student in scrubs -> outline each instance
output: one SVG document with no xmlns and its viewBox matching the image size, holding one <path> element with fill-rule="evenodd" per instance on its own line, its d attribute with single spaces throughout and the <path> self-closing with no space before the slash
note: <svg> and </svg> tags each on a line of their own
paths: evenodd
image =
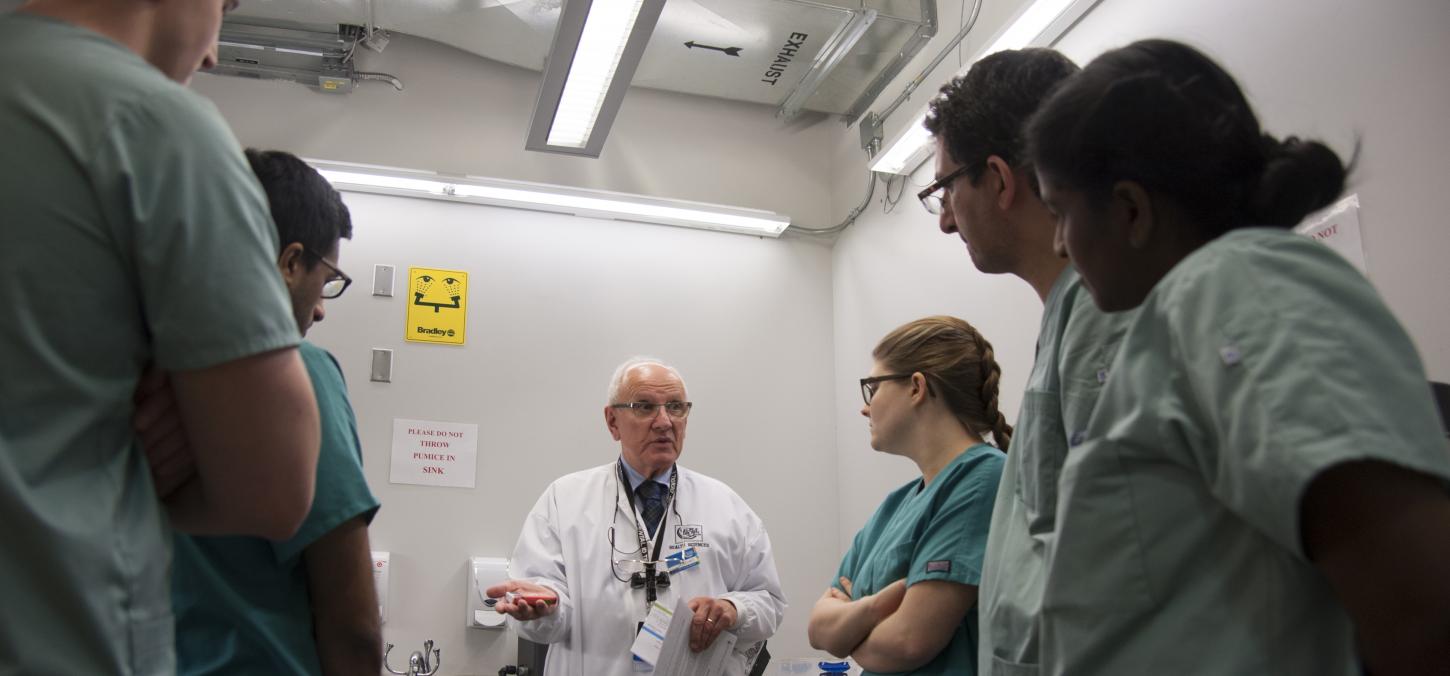
<svg viewBox="0 0 1450 676">
<path fill-rule="evenodd" d="M 874 367 L 861 384 L 873 449 L 910 458 L 922 475 L 890 493 L 854 540 L 839 569 L 838 580 L 817 602 L 809 620 L 810 645 L 838 656 L 851 655 L 869 674 L 888 673 L 969 675 L 976 673 L 977 625 L 976 602 L 987 532 L 1011 430 L 997 406 L 1000 372 L 991 346 L 969 323 L 953 317 L 931 316 L 903 325 L 884 337 L 873 352 Z M 997 443 L 997 448 L 983 442 L 988 435 Z"/>
<path fill-rule="evenodd" d="M 322 431 L 312 508 L 294 536 L 278 541 L 249 537 L 176 536 L 171 574 L 173 611 L 176 617 L 177 674 L 181 676 L 250 673 L 350 676 L 381 673 L 383 648 L 367 528 L 380 506 L 366 483 L 355 416 L 338 361 L 324 349 L 304 340 L 299 348 L 315 393 Z M 352 281 L 339 267 L 340 240 L 352 237 L 352 219 L 338 192 L 315 170 L 289 152 L 246 150 L 246 158 L 266 194 L 277 237 L 276 269 L 288 290 L 298 331 L 304 336 L 326 316 L 324 301 L 340 297 Z M 179 463 L 151 454 L 153 472 Z M 138 402 L 138 426 L 151 401 Z"/>
<path fill-rule="evenodd" d="M 169 573 L 172 531 L 290 538 L 310 509 L 320 433 L 317 410 L 286 293 L 274 263 L 276 241 L 263 194 L 216 106 L 184 86 L 196 69 L 214 64 L 222 16 L 236 0 L 36 0 L 0 17 L 0 254 L 0 518 L 0 673 L 168 676 L 175 672 Z M 158 378 L 143 378 L 148 365 L 171 372 L 178 425 L 139 440 L 132 427 L 133 395 Z M 195 470 L 188 481 L 161 492 L 148 475 L 146 454 L 189 438 Z"/>
<path fill-rule="evenodd" d="M 1037 673 L 1040 638 L 1038 625 L 1048 547 L 1054 537 L 1058 476 L 1072 441 L 1084 433 L 1120 339 L 1133 313 L 1104 313 L 1097 309 L 1073 267 L 1055 252 L 1056 222 L 1038 197 L 1034 171 L 1027 159 L 1021 126 L 1060 83 L 1080 70 L 1076 64 L 1054 50 L 1036 48 L 998 51 L 974 63 L 966 74 L 950 81 L 932 101 L 924 124 L 936 141 L 936 179 L 917 195 L 955 247 L 963 248 L 979 272 L 1012 275 L 1030 285 L 1043 303 L 1033 362 L 1014 427 L 1012 450 L 1004 465 L 984 558 L 978 597 L 979 673 L 985 676 L 1028 676 Z"/>
<path fill-rule="evenodd" d="M 1179 43 L 1152 39 L 1106 53 L 1064 84 L 1036 113 L 1026 132 L 1045 202 L 1058 218 L 1060 240 L 1098 305 L 1107 312 L 1137 308 L 1082 443 L 1070 450 L 1060 478 L 1057 535 L 1049 558 L 1042 621 L 1043 674 L 1358 674 L 1361 659 L 1376 676 L 1450 673 L 1450 455 L 1415 346 L 1364 276 L 1330 249 L 1290 231 L 1305 215 L 1336 200 L 1348 172 L 1336 153 L 1318 142 L 1267 136 L 1233 78 L 1202 53 Z"/>
</svg>

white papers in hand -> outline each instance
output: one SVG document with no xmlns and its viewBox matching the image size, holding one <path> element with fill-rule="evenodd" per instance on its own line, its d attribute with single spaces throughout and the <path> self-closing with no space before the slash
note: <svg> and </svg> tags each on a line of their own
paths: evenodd
<svg viewBox="0 0 1450 676">
<path fill-rule="evenodd" d="M 722 631 L 708 649 L 698 653 L 691 651 L 689 646 L 693 613 L 684 599 L 680 599 L 674 610 L 654 669 L 655 676 L 721 676 L 732 654 L 738 636 L 728 631 Z"/>
</svg>

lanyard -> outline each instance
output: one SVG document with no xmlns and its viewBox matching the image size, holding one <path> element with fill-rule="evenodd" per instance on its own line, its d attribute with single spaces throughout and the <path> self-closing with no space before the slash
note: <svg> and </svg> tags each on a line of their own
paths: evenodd
<svg viewBox="0 0 1450 676">
<path fill-rule="evenodd" d="M 644 563 L 645 569 L 644 573 L 647 605 L 653 603 L 657 598 L 657 588 L 655 574 L 655 567 L 660 555 L 668 513 L 672 509 L 678 485 L 679 470 L 674 466 L 671 473 L 668 491 L 664 505 L 664 511 L 654 539 L 653 554 L 650 553 L 649 540 L 643 527 L 643 520 L 633 500 L 634 490 L 630 491 L 631 514 L 635 522 L 640 555 L 648 558 Z M 618 478 L 622 485 L 630 485 L 621 460 L 617 468 Z M 647 477 L 645 481 L 653 480 Z"/>
</svg>

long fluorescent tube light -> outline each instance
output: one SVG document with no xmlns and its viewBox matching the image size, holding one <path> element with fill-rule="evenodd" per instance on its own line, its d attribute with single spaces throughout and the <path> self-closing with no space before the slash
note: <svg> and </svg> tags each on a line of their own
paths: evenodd
<svg viewBox="0 0 1450 676">
<path fill-rule="evenodd" d="M 999 51 L 1049 44 L 1057 35 L 1046 41 L 1038 41 L 1039 37 L 1075 0 L 1036 0 L 1023 9 L 1013 21 L 997 35 L 996 39 L 973 59 L 974 62 Z"/>
<path fill-rule="evenodd" d="M 428 173 L 351 164 L 309 161 L 334 187 L 341 190 L 466 202 L 600 218 L 680 226 L 777 238 L 791 224 L 788 217 L 767 211 L 532 183 L 475 177 L 457 178 Z"/>
<path fill-rule="evenodd" d="M 544 73 L 526 144 L 527 149 L 597 157 L 623 99 L 664 5 L 664 0 L 567 0 L 562 10 Z"/>
<path fill-rule="evenodd" d="M 578 43 L 547 140 L 548 145 L 582 148 L 586 145 L 598 116 L 605 94 L 616 73 L 623 50 L 636 22 L 643 0 L 623 0 L 612 2 L 597 2 L 593 4 Z"/>
<path fill-rule="evenodd" d="M 1100 0 L 1035 0 L 1028 4 L 978 53 L 955 75 L 962 75 L 977 61 L 998 51 L 1051 45 Z M 892 174 L 910 174 L 933 152 L 930 134 L 922 127 L 928 111 L 924 108 L 913 119 L 909 126 L 895 137 L 887 148 L 871 165 L 871 171 Z"/>
</svg>

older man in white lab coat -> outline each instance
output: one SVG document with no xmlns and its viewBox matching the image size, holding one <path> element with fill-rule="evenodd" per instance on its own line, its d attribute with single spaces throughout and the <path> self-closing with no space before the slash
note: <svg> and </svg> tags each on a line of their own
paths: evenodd
<svg viewBox="0 0 1450 676">
<path fill-rule="evenodd" d="M 651 667 L 632 656 L 631 647 L 652 599 L 672 610 L 679 599 L 686 599 L 691 612 L 690 647 L 697 652 L 708 648 L 724 630 L 739 637 L 724 673 L 735 676 L 747 675 L 764 640 L 776 632 L 786 607 L 766 531 L 759 517 L 726 484 L 675 464 L 682 451 L 690 406 L 683 381 L 676 370 L 657 360 L 637 357 L 620 365 L 612 379 L 604 418 L 614 439 L 620 442 L 620 457 L 604 465 L 563 476 L 547 488 L 525 521 L 511 564 L 513 580 L 486 590 L 523 639 L 550 644 L 544 676 L 619 676 L 649 671 Z"/>
</svg>

